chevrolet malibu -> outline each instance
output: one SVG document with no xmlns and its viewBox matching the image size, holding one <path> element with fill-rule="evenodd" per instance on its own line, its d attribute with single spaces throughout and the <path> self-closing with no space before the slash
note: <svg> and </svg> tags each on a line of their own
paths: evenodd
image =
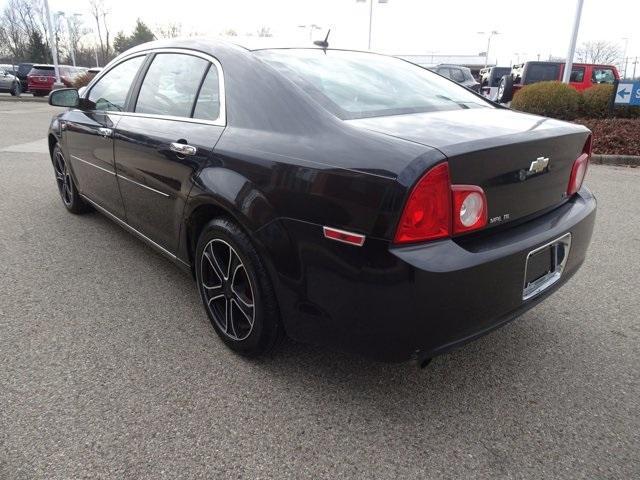
<svg viewBox="0 0 640 480">
<path fill-rule="evenodd" d="M 391 362 L 417 358 L 421 363 L 485 334 L 533 307 L 569 279 L 583 263 L 594 225 L 596 201 L 583 182 L 591 152 L 591 134 L 585 127 L 501 108 L 449 80 L 400 59 L 375 54 L 319 48 L 251 50 L 225 42 L 192 39 L 155 41 L 129 50 L 108 64 L 80 95 L 72 88 L 52 92 L 49 103 L 68 108 L 52 120 L 48 137 L 53 169 L 63 205 L 74 215 L 96 209 L 193 274 L 205 310 L 217 334 L 232 350 L 251 357 L 269 351 L 284 333 L 295 340 L 331 346 Z"/>
</svg>

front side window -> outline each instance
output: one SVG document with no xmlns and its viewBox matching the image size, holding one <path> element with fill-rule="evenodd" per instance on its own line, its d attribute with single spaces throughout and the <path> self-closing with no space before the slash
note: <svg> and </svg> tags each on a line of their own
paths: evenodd
<svg viewBox="0 0 640 480">
<path fill-rule="evenodd" d="M 124 110 L 128 92 L 138 71 L 144 60 L 144 56 L 140 56 L 125 61 L 117 65 L 103 76 L 91 89 L 88 99 L 95 104 L 95 110 L 108 111 L 120 111 Z"/>
<path fill-rule="evenodd" d="M 397 58 L 374 54 L 332 50 L 323 51 L 318 49 L 273 49 L 254 52 L 263 60 L 295 83 L 325 108 L 341 119 L 350 119 L 389 115 L 475 108 L 493 108 L 487 103 L 463 87 L 449 81 L 423 68 Z"/>
<path fill-rule="evenodd" d="M 612 68 L 594 68 L 592 74 L 592 83 L 596 83 L 613 84 L 615 81 L 615 76 Z"/>
<path fill-rule="evenodd" d="M 570 81 L 571 82 L 575 82 L 580 83 L 584 81 L 585 69 L 584 67 L 574 67 L 571 72 Z"/>
<path fill-rule="evenodd" d="M 201 58 L 184 54 L 166 54 L 162 53 L 156 55 L 146 74 L 141 86 L 134 112 L 141 113 L 179 117 L 190 117 L 201 81 L 209 62 Z"/>
</svg>

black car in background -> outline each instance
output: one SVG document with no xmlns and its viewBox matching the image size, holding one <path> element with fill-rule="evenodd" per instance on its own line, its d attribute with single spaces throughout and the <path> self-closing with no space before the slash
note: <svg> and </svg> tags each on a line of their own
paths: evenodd
<svg viewBox="0 0 640 480">
<path fill-rule="evenodd" d="M 17 76 L 20 82 L 21 86 L 22 92 L 28 92 L 28 81 L 27 76 L 31 70 L 34 64 L 32 63 L 19 63 L 17 70 Z"/>
<path fill-rule="evenodd" d="M 459 84 L 474 91 L 479 92 L 480 90 L 480 85 L 473 76 L 469 68 L 464 66 L 449 64 L 441 64 L 429 69 L 445 77 L 450 79 Z"/>
<path fill-rule="evenodd" d="M 583 264 L 594 224 L 596 201 L 582 184 L 591 151 L 591 133 L 583 126 L 516 112 L 496 106 L 451 81 L 408 62 L 377 54 L 325 49 L 276 49 L 250 50 L 230 43 L 192 39 L 159 41 L 137 46 L 114 59 L 88 86 L 80 98 L 76 89 L 55 90 L 48 99 L 54 105 L 70 107 L 53 119 L 48 134 L 53 170 L 63 204 L 72 214 L 97 209 L 193 274 L 205 309 L 215 331 L 230 348 L 247 356 L 267 352 L 283 333 L 301 341 L 335 346 L 385 360 L 428 359 L 489 332 L 535 305 L 569 279 Z"/>
</svg>

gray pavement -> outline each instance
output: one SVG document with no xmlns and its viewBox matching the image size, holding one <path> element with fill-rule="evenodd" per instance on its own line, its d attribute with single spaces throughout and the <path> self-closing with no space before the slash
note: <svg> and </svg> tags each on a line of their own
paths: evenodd
<svg viewBox="0 0 640 480">
<path fill-rule="evenodd" d="M 511 324 L 455 352 L 438 358 L 424 371 L 411 364 L 387 365 L 321 348 L 287 342 L 269 359 L 259 362 L 242 359 L 225 348 L 211 329 L 191 278 L 99 214 L 76 216 L 66 213 L 57 195 L 44 141 L 48 119 L 55 110 L 45 104 L 0 102 L 0 409 L 0 479 L 134 478 L 139 479 L 186 478 L 595 478 L 640 479 L 640 265 L 640 169 L 592 166 L 587 181 L 600 199 L 597 226 L 588 261 L 571 282 L 546 301 Z"/>
</svg>

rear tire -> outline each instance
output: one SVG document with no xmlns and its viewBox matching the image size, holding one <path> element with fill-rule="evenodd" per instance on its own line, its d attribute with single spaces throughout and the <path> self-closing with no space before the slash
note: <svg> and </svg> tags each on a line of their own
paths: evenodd
<svg viewBox="0 0 640 480">
<path fill-rule="evenodd" d="M 21 88 L 19 83 L 14 83 L 10 92 L 11 95 L 14 96 L 20 96 L 21 92 Z"/>
<path fill-rule="evenodd" d="M 91 207 L 82 199 L 79 194 L 71 173 L 69 166 L 59 145 L 57 143 L 53 150 L 52 159 L 56 182 L 60 196 L 65 207 L 68 211 L 74 214 L 81 214 L 90 211 Z"/>
<path fill-rule="evenodd" d="M 260 356 L 271 351 L 283 334 L 274 290 L 265 268 L 258 254 L 247 235 L 230 219 L 221 217 L 212 220 L 204 227 L 198 241 L 195 258 L 196 281 L 205 310 L 217 334 L 229 348 L 242 355 L 250 357 Z"/>
<path fill-rule="evenodd" d="M 513 96 L 513 79 L 510 75 L 506 75 L 502 77 L 499 85 L 496 100 L 499 103 L 506 103 L 512 100 Z"/>
</svg>

